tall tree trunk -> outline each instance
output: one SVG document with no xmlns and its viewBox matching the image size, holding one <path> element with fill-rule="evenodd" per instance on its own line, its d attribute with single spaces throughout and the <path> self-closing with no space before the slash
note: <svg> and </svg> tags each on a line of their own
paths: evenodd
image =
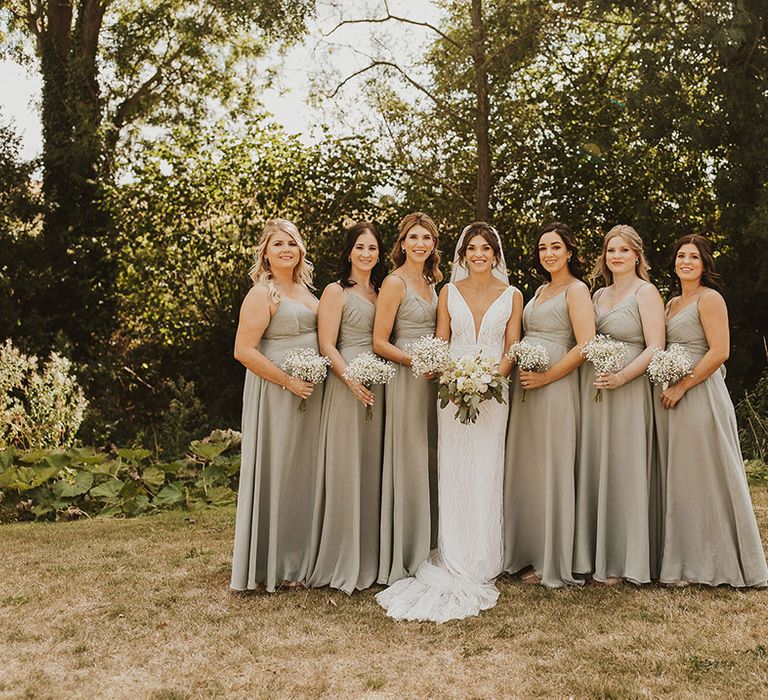
<svg viewBox="0 0 768 700">
<path fill-rule="evenodd" d="M 71 43 L 72 1 L 52 0 L 47 6 L 44 29 L 39 37 L 42 85 L 43 179 L 43 192 L 46 204 L 41 251 L 35 273 L 39 285 L 37 297 L 33 301 L 34 307 L 45 321 L 43 333 L 50 336 L 60 329 L 56 321 L 62 314 L 66 305 L 66 296 L 60 282 L 71 263 L 67 245 L 71 212 L 66 200 L 72 191 L 71 172 L 72 117 L 68 96 L 68 62 Z"/>
<path fill-rule="evenodd" d="M 474 128 L 477 145 L 477 179 L 476 188 L 475 219 L 488 222 L 489 212 L 489 203 L 491 187 L 491 162 L 489 136 L 489 113 L 488 80 L 485 53 L 486 36 L 482 13 L 482 0 L 472 0 L 471 14 L 472 24 L 472 54 L 475 77 L 475 91 L 476 99 L 475 122 Z"/>
<path fill-rule="evenodd" d="M 110 330 L 114 276 L 109 259 L 109 222 L 101 202 L 100 166 L 103 148 L 101 133 L 102 107 L 99 93 L 97 56 L 98 40 L 103 21 L 104 7 L 101 0 L 48 0 L 45 28 L 40 36 L 41 70 L 43 81 L 42 119 L 44 143 L 44 177 L 43 186 L 46 203 L 43 250 L 38 271 L 41 283 L 36 307 L 44 319 L 49 344 L 53 336 L 63 333 L 63 339 L 74 344 L 73 355 L 85 359 L 98 349 L 98 339 Z"/>
</svg>

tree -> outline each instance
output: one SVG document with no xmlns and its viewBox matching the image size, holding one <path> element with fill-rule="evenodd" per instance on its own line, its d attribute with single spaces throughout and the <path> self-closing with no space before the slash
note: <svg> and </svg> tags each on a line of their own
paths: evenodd
<svg viewBox="0 0 768 700">
<path fill-rule="evenodd" d="M 111 223 L 101 201 L 103 185 L 113 176 L 117 145 L 143 124 L 164 127 L 175 120 L 199 121 L 215 102 L 231 109 L 251 103 L 253 96 L 253 60 L 261 55 L 271 40 L 298 37 L 313 3 L 309 0 L 213 0 L 202 5 L 191 0 L 165 0 L 124 3 L 114 0 L 6 0 L 0 14 L 8 29 L 4 48 L 10 51 L 12 38 L 19 52 L 32 40 L 36 64 L 42 77 L 43 187 L 46 209 L 39 254 L 39 277 L 50 280 L 33 303 L 49 318 L 48 334 L 61 330 L 76 346 L 77 355 L 89 356 L 113 318 L 115 270 Z"/>
<path fill-rule="evenodd" d="M 330 139 L 310 147 L 267 122 L 254 121 L 236 130 L 224 123 L 194 130 L 180 124 L 163 142 L 145 141 L 124 158 L 120 168 L 131 176 L 110 186 L 106 199 L 117 226 L 117 327 L 107 352 L 111 380 L 99 382 L 108 392 L 96 399 L 104 422 L 119 421 L 118 431 L 127 436 L 138 426 L 157 421 L 168 401 L 166 380 L 193 379 L 211 419 L 237 425 L 241 405 L 242 367 L 231 357 L 239 306 L 251 282 L 247 274 L 264 221 L 273 215 L 293 219 L 305 238 L 315 269 L 315 285 L 320 291 L 335 273 L 345 220 L 376 219 L 391 235 L 395 225 L 381 193 L 389 184 L 386 170 L 374 155 L 374 146 L 364 139 Z"/>
</svg>

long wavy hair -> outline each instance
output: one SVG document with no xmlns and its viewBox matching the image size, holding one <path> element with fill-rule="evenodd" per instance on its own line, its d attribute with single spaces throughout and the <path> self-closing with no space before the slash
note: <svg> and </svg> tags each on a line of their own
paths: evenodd
<svg viewBox="0 0 768 700">
<path fill-rule="evenodd" d="M 274 277 L 265 254 L 270 239 L 275 233 L 282 232 L 288 234 L 295 240 L 300 251 L 299 261 L 293 270 L 293 281 L 302 284 L 308 288 L 312 288 L 313 270 L 313 264 L 306 258 L 306 247 L 296 225 L 286 219 L 277 218 L 266 221 L 254 254 L 254 261 L 249 271 L 249 275 L 254 284 L 263 284 L 268 288 L 270 302 L 279 303 L 280 299 L 280 293 L 274 283 Z"/>
<path fill-rule="evenodd" d="M 698 250 L 702 259 L 703 269 L 701 279 L 701 284 L 722 293 L 722 287 L 721 276 L 716 270 L 716 266 L 711 242 L 705 237 L 699 234 L 694 233 L 685 235 L 678 239 L 675 244 L 672 259 L 672 266 L 671 273 L 673 288 L 680 289 L 680 282 L 675 270 L 675 263 L 677 254 L 682 246 L 688 244 L 693 244 Z"/>
<path fill-rule="evenodd" d="M 355 281 L 349 279 L 352 267 L 350 256 L 359 237 L 368 231 L 375 237 L 378 248 L 378 261 L 371 271 L 370 282 L 373 289 L 378 292 L 387 273 L 386 265 L 384 259 L 383 241 L 377 228 L 371 221 L 360 221 L 346 230 L 344 244 L 339 256 L 338 267 L 338 281 L 342 287 L 346 288 L 356 285 Z"/>
<path fill-rule="evenodd" d="M 403 265 L 406 259 L 406 255 L 402 248 L 402 244 L 409 231 L 417 224 L 428 230 L 434 242 L 434 247 L 424 264 L 424 277 L 432 284 L 438 284 L 443 278 L 439 268 L 440 262 L 440 252 L 438 248 L 439 234 L 436 224 L 426 213 L 415 212 L 407 215 L 400 221 L 398 234 L 391 251 L 390 257 L 395 269 Z"/>
<path fill-rule="evenodd" d="M 585 272 L 585 262 L 580 258 L 577 246 L 571 229 L 567 224 L 560 222 L 552 222 L 542 226 L 538 231 L 533 248 L 533 268 L 540 277 L 551 282 L 551 274 L 546 270 L 541 262 L 538 247 L 542 237 L 547 233 L 552 232 L 557 233 L 563 242 L 570 255 L 567 266 L 571 274 L 579 280 L 583 280 Z"/>
<path fill-rule="evenodd" d="M 610 229 L 605 235 L 601 252 L 594 265 L 590 275 L 590 281 L 593 286 L 598 279 L 602 278 L 606 286 L 613 284 L 613 274 L 606 263 L 606 253 L 609 241 L 615 236 L 619 236 L 637 256 L 636 275 L 646 281 L 651 281 L 648 272 L 650 268 L 644 254 L 644 245 L 642 239 L 636 230 L 629 225 L 621 224 Z"/>
</svg>

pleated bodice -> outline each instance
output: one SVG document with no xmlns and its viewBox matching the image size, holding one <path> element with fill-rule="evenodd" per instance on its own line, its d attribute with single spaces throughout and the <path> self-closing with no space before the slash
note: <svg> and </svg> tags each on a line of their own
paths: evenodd
<svg viewBox="0 0 768 700">
<path fill-rule="evenodd" d="M 666 327 L 667 331 L 667 344 L 679 344 L 684 346 L 690 353 L 694 363 L 698 362 L 709 349 L 705 334 L 699 317 L 697 301 L 685 308 L 667 321 Z"/>
<path fill-rule="evenodd" d="M 523 314 L 523 327 L 525 340 L 539 342 L 546 347 L 550 355 L 550 363 L 554 364 L 576 344 L 567 304 L 566 292 L 561 293 L 541 303 L 537 303 L 537 299 L 542 287 L 540 287 L 532 299 L 526 304 Z"/>
<path fill-rule="evenodd" d="M 290 349 L 298 347 L 308 347 L 318 350 L 317 333 L 317 314 L 301 303 L 283 295 L 280 301 L 279 305 L 262 337 L 259 350 L 276 364 L 280 364 L 285 353 Z"/>
<path fill-rule="evenodd" d="M 645 344 L 642 321 L 637 300 L 635 293 L 606 312 L 600 312 L 599 300 L 603 290 L 599 290 L 596 294 L 594 300 L 594 305 L 596 317 L 596 333 L 608 335 L 612 338 L 626 343 L 628 347 L 625 358 L 625 365 L 628 364 L 644 351 Z"/>
<path fill-rule="evenodd" d="M 362 352 L 372 352 L 372 338 L 375 310 L 375 305 L 354 293 L 347 291 L 338 334 L 337 348 L 347 362 Z"/>
<path fill-rule="evenodd" d="M 433 334 L 435 330 L 437 307 L 437 296 L 433 289 L 432 296 L 432 301 L 428 302 L 415 292 L 408 288 L 397 312 L 393 329 L 393 344 L 401 348 L 410 342 L 425 335 Z"/>
</svg>

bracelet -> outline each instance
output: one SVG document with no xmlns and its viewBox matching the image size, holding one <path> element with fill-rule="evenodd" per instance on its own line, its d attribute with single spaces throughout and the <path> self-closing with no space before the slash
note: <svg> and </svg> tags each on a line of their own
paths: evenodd
<svg viewBox="0 0 768 700">
<path fill-rule="evenodd" d="M 283 378 L 282 387 L 284 390 L 288 388 L 286 385 L 289 379 L 289 378 L 286 372 L 284 370 L 283 374 Z"/>
<path fill-rule="evenodd" d="M 404 360 L 406 356 L 406 354 L 404 350 L 401 350 L 401 357 L 399 361 L 399 364 L 404 365 Z"/>
</svg>

